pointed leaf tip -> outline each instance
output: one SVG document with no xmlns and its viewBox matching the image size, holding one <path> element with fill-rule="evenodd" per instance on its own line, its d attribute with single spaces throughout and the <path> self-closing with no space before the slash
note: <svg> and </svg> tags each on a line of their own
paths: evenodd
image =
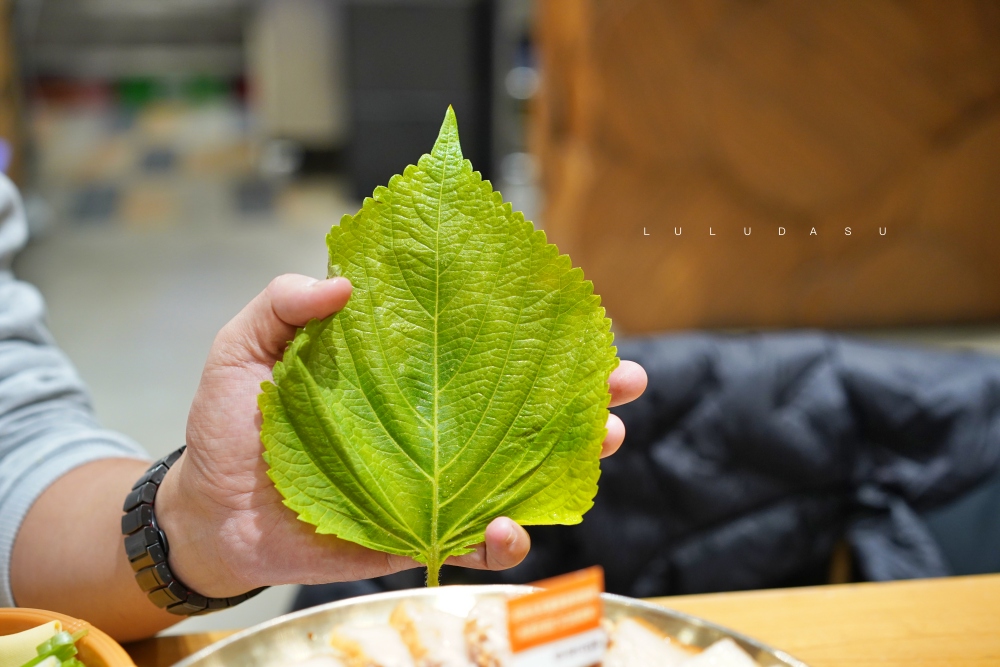
<svg viewBox="0 0 1000 667">
<path fill-rule="evenodd" d="M 461 158 L 462 154 L 458 130 L 457 117 L 452 106 L 448 105 L 438 136 L 432 149 L 431 154 L 441 156 L 446 153 L 450 153 L 453 145 L 457 148 L 458 157 Z"/>
<path fill-rule="evenodd" d="M 446 112 L 439 134 L 439 138 L 445 134 L 449 130 L 453 131 L 457 134 L 458 129 L 457 124 L 457 117 L 452 105 L 449 105 Z"/>
</svg>

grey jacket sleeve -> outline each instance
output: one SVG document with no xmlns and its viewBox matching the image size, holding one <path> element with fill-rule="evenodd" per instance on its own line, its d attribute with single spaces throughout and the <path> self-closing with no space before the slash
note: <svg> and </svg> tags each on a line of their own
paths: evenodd
<svg viewBox="0 0 1000 667">
<path fill-rule="evenodd" d="M 144 450 L 124 436 L 101 428 L 95 418 L 86 389 L 70 362 L 56 346 L 44 323 L 45 312 L 43 300 L 35 288 L 14 278 L 11 271 L 12 256 L 26 243 L 27 230 L 22 203 L 15 186 L 0 173 L 0 607 L 14 606 L 10 577 L 10 560 L 15 537 L 31 505 L 50 484 L 73 468 L 98 459 L 120 457 L 147 458 Z"/>
</svg>

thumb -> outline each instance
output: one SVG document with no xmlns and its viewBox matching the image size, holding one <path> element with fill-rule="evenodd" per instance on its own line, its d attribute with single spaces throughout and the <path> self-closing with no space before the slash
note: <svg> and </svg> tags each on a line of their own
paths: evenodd
<svg viewBox="0 0 1000 667">
<path fill-rule="evenodd" d="M 287 344 L 295 334 L 295 330 L 313 319 L 326 317 L 342 309 L 351 295 L 353 285 L 343 277 L 321 280 L 298 274 L 285 274 L 276 278 L 219 332 L 214 347 L 232 361 L 241 362 L 256 361 L 270 364 L 278 359 Z"/>
</svg>

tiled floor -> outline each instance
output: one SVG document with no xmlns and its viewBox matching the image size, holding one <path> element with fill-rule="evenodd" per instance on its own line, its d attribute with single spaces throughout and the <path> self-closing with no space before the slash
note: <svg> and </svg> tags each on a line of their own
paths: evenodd
<svg viewBox="0 0 1000 667">
<path fill-rule="evenodd" d="M 346 197 L 347 187 L 333 179 L 283 184 L 258 178 L 247 155 L 254 149 L 251 136 L 233 129 L 238 109 L 200 110 L 187 117 L 182 109 L 155 109 L 128 122 L 127 136 L 107 113 L 46 113 L 38 119 L 42 167 L 37 191 L 51 212 L 47 225 L 15 262 L 18 276 L 39 286 L 48 303 L 50 328 L 90 386 L 97 413 L 105 425 L 130 435 L 157 458 L 183 443 L 187 413 L 207 351 L 218 329 L 279 273 L 296 272 L 322 277 L 326 267 L 325 233 L 344 213 L 354 213 L 361 204 Z M 234 610 L 183 622 L 172 631 L 244 627 L 285 612 L 295 591 L 290 586 L 270 590 Z"/>
</svg>

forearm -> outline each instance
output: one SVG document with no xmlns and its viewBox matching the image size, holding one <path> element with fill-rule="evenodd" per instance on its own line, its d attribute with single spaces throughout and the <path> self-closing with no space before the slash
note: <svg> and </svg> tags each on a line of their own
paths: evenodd
<svg viewBox="0 0 1000 667">
<path fill-rule="evenodd" d="M 54 610 L 87 620 L 119 640 L 132 640 L 149 636 L 182 619 L 156 607 L 139 588 L 125 554 L 120 524 L 124 497 L 149 464 L 131 459 L 104 459 L 76 468 L 53 483 L 32 506 L 17 535 L 11 561 L 11 585 L 18 606 Z"/>
</svg>

